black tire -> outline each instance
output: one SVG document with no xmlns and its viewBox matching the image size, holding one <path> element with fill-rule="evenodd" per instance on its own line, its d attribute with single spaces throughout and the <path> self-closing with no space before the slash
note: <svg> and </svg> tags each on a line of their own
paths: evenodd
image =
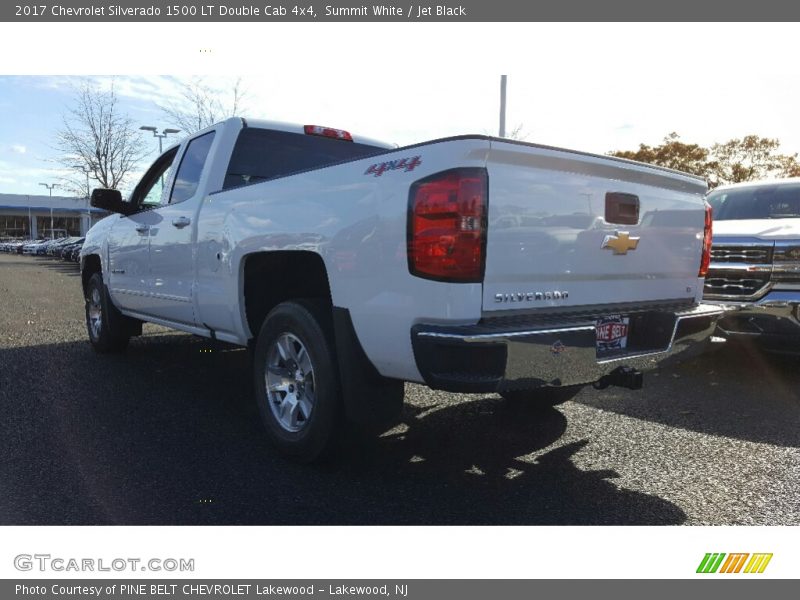
<svg viewBox="0 0 800 600">
<path fill-rule="evenodd" d="M 132 333 L 131 320 L 120 313 L 118 309 L 113 305 L 102 279 L 102 275 L 98 272 L 91 276 L 86 289 L 85 308 L 87 331 L 91 345 L 98 353 L 111 353 L 124 351 L 128 344 Z"/>
<path fill-rule="evenodd" d="M 308 300 L 298 300 L 280 303 L 266 316 L 256 340 L 253 365 L 255 397 L 260 415 L 270 441 L 282 454 L 301 462 L 311 462 L 326 458 L 330 454 L 336 439 L 344 427 L 343 410 L 329 307 L 320 302 Z"/>
<path fill-rule="evenodd" d="M 509 406 L 516 410 L 527 410 L 532 412 L 543 411 L 564 403 L 574 397 L 583 389 L 584 385 L 573 385 L 575 386 L 553 387 L 548 387 L 530 390 L 503 392 L 500 394 L 506 401 Z"/>
</svg>

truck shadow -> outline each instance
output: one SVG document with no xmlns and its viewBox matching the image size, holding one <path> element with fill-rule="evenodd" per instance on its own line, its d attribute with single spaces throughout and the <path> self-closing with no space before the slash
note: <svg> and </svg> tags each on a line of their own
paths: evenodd
<svg viewBox="0 0 800 600">
<path fill-rule="evenodd" d="M 58 273 L 74 277 L 80 276 L 80 272 L 79 265 L 71 261 L 65 261 L 59 258 L 53 257 L 44 257 L 40 256 L 35 258 L 36 260 L 36 266 L 43 267 Z M 31 267 L 29 263 L 25 263 L 25 266 Z"/>
<path fill-rule="evenodd" d="M 590 389 L 585 390 L 575 399 L 582 404 L 635 418 L 708 434 L 785 447 L 800 447 L 800 358 L 766 354 L 751 347 L 727 344 L 721 349 L 676 366 L 645 375 L 645 388 L 640 391 L 610 389 L 598 393 Z"/>
<path fill-rule="evenodd" d="M 555 408 L 527 415 L 510 409 L 497 397 L 476 400 L 447 403 L 444 407 L 421 411 L 412 406 L 407 408 L 405 423 L 376 442 L 353 445 L 330 471 L 340 476 L 369 476 L 385 486 L 384 502 L 391 503 L 401 522 L 428 524 L 567 524 L 578 525 L 601 524 L 680 524 L 687 518 L 679 507 L 656 496 L 624 489 L 612 482 L 620 475 L 614 470 L 583 470 L 576 466 L 573 456 L 592 443 L 588 439 L 559 443 L 567 427 L 567 418 Z M 395 477 L 399 474 L 406 483 L 393 490 L 387 487 L 387 470 Z M 404 488 L 412 480 L 423 497 L 409 498 Z M 418 505 L 412 511 L 404 507 L 410 499 Z M 401 494 L 399 501 L 390 497 Z"/>
<path fill-rule="evenodd" d="M 627 490 L 614 484 L 615 470 L 586 471 L 577 467 L 572 457 L 592 442 L 584 440 L 558 445 L 567 427 L 567 418 L 554 408 L 533 419 L 508 410 L 497 397 L 467 400 L 417 389 L 414 402 L 405 410 L 404 424 L 376 439 L 347 443 L 333 462 L 320 466 L 297 465 L 278 457 L 265 440 L 251 397 L 249 360 L 246 351 L 211 347 L 207 342 L 181 334 L 147 336 L 134 340 L 126 356 L 96 356 L 85 341 L 0 349 L 0 456 L 0 523 L 5 524 L 668 524 L 681 524 L 687 517 L 678 506 L 655 495 Z"/>
</svg>

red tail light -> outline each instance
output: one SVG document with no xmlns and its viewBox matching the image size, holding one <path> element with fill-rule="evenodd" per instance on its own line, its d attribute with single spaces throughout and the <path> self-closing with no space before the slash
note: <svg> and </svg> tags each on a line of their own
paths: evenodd
<svg viewBox="0 0 800 600">
<path fill-rule="evenodd" d="M 304 131 L 306 135 L 315 135 L 353 142 L 353 139 L 350 133 L 344 130 L 313 125 L 304 125 Z"/>
<path fill-rule="evenodd" d="M 465 283 L 483 281 L 485 258 L 488 191 L 488 175 L 484 168 L 461 168 L 438 173 L 416 182 L 411 187 L 409 196 L 408 251 L 409 270 L 412 275 L 433 280 Z"/>
<path fill-rule="evenodd" d="M 705 220 L 701 262 L 698 277 L 706 277 L 709 269 L 711 257 L 712 235 L 712 208 L 707 202 L 705 205 Z"/>
</svg>

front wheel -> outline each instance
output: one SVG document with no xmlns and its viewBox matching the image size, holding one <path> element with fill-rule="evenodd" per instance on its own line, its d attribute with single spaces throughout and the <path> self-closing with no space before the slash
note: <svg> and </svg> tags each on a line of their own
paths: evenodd
<svg viewBox="0 0 800 600">
<path fill-rule="evenodd" d="M 91 276 L 86 289 L 85 307 L 87 331 L 91 345 L 97 352 L 102 353 L 120 352 L 127 347 L 131 335 L 132 329 L 128 318 L 121 314 L 113 304 L 103 282 L 102 275 L 98 272 Z"/>
<path fill-rule="evenodd" d="M 343 413 L 329 308 L 315 301 L 290 301 L 279 304 L 266 317 L 256 341 L 254 356 L 254 380 L 256 401 L 261 418 L 271 442 L 284 454 L 303 462 L 310 462 L 323 457 L 329 450 L 335 437 L 341 428 Z"/>
</svg>

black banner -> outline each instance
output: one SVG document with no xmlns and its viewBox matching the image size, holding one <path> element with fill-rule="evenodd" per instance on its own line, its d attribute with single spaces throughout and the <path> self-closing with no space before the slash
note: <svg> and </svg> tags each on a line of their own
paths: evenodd
<svg viewBox="0 0 800 600">
<path fill-rule="evenodd" d="M 448 580 L 167 580 L 3 580 L 0 584 L 0 597 L 7 599 L 22 599 L 82 600 L 89 598 L 104 600 L 158 599 L 189 600 L 268 600 L 272 599 L 291 600 L 343 600 L 350 598 L 361 600 L 439 600 L 454 598 L 461 600 L 484 600 L 488 598 L 581 598 L 606 597 L 656 600 L 709 594 L 713 597 L 724 597 L 728 600 L 751 599 L 756 596 L 772 598 L 792 597 L 796 589 L 796 581 L 770 579 L 757 581 L 737 579 L 660 580 Z"/>
<path fill-rule="evenodd" d="M 668 2 L 648 2 L 640 0 L 549 0 L 531 1 L 509 0 L 462 0 L 458 3 L 447 0 L 417 3 L 412 0 L 371 2 L 297 0 L 289 2 L 277 0 L 154 0 L 87 0 L 19 1 L 0 5 L 0 20 L 16 22 L 284 22 L 463 22 L 624 21 L 694 21 L 715 22 L 756 21 L 763 22 L 799 20 L 800 3 L 783 0 L 763 0 L 757 3 L 731 2 L 720 0 L 672 0 Z"/>
</svg>

